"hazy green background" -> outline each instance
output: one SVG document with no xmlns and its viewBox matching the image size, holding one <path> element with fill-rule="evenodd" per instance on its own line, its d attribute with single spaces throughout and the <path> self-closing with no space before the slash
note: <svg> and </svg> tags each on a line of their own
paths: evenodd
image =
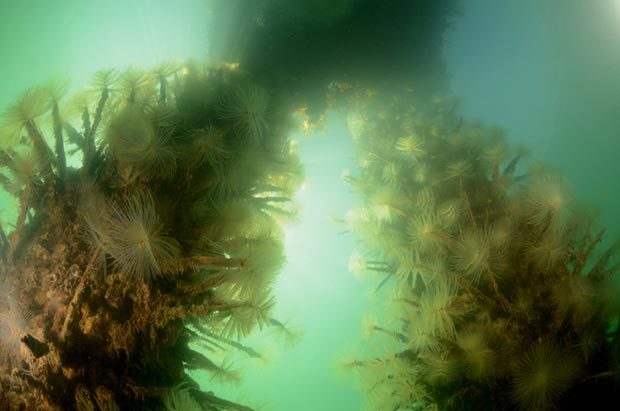
<svg viewBox="0 0 620 411">
<path fill-rule="evenodd" d="M 532 149 L 530 158 L 556 164 L 575 184 L 579 197 L 598 205 L 614 236 L 620 234 L 620 135 L 620 0 L 516 0 L 512 1 L 466 0 L 463 14 L 446 36 L 445 59 L 451 74 L 453 91 L 461 97 L 465 116 L 507 128 L 514 144 L 524 143 Z M 351 141 L 340 117 L 333 113 L 326 136 L 300 137 L 300 151 L 308 176 L 305 188 L 298 197 L 301 207 L 298 220 L 287 232 L 288 265 L 275 287 L 278 302 L 275 317 L 290 321 L 304 332 L 304 339 L 292 349 L 283 350 L 281 342 L 266 334 L 252 342 L 270 358 L 269 362 L 248 361 L 235 364 L 246 370 L 243 384 L 216 392 L 256 405 L 265 404 L 267 410 L 359 410 L 363 401 L 352 381 L 336 372 L 338 358 L 349 353 L 360 336 L 360 319 L 371 303 L 364 285 L 345 270 L 353 242 L 350 236 L 337 234 L 342 228 L 330 222 L 332 215 L 343 215 L 355 200 L 340 179 L 342 169 L 353 166 Z M 131 65 L 149 67 L 162 60 L 207 59 L 206 23 L 209 6 L 204 0 L 16 1 L 0 0 L 0 107 L 9 103 L 25 87 L 42 82 L 52 75 L 65 75 L 81 86 L 96 69 Z"/>
<path fill-rule="evenodd" d="M 463 98 L 464 114 L 508 129 L 513 142 L 526 144 L 531 150 L 531 158 L 555 164 L 576 186 L 579 197 L 599 205 L 602 216 L 617 236 L 620 231 L 620 0 L 517 0 L 513 1 L 467 0 L 463 17 L 457 21 L 454 30 L 448 34 L 444 53 L 451 74 L 453 91 Z"/>
</svg>

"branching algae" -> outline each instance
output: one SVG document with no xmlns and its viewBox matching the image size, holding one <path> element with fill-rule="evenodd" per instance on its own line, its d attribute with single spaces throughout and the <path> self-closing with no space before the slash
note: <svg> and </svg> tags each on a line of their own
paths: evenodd
<svg viewBox="0 0 620 411">
<path fill-rule="evenodd" d="M 234 66 L 212 67 L 163 65 L 148 73 L 136 70 L 97 72 L 92 91 L 78 94 L 64 104 L 65 84 L 30 89 L 5 111 L 2 124 L 3 146 L 0 157 L 2 187 L 19 200 L 19 212 L 13 230 L 1 230 L 0 313 L 0 409 L 171 409 L 246 410 L 250 409 L 217 397 L 214 393 L 200 391 L 186 370 L 205 369 L 220 378 L 235 378 L 231 372 L 188 345 L 197 340 L 202 346 L 244 350 L 253 356 L 258 353 L 236 341 L 257 327 L 280 323 L 269 316 L 274 302 L 270 285 L 283 263 L 282 237 L 278 221 L 292 214 L 289 200 L 301 181 L 301 169 L 287 137 L 292 125 L 286 108 Z"/>
<path fill-rule="evenodd" d="M 411 93 L 368 99 L 354 98 L 359 109 L 349 115 L 349 125 L 359 149 L 359 174 L 344 177 L 364 201 L 359 207 L 350 211 L 345 220 L 352 232 L 363 242 L 364 252 L 352 255 L 349 268 L 359 274 L 372 272 L 379 276 L 378 320 L 368 321 L 367 331 L 383 341 L 374 359 L 349 361 L 348 366 L 359 370 L 372 410 L 515 410 L 584 409 L 592 404 L 612 404 L 618 396 L 620 335 L 617 277 L 620 266 L 615 258 L 620 242 L 602 246 L 604 230 L 597 229 L 594 219 L 577 204 L 571 187 L 562 176 L 547 167 L 536 167 L 521 175 L 517 168 L 523 150 L 511 154 L 501 131 L 466 122 L 456 112 L 454 104 L 439 99 L 427 104 L 416 102 Z"/>
</svg>

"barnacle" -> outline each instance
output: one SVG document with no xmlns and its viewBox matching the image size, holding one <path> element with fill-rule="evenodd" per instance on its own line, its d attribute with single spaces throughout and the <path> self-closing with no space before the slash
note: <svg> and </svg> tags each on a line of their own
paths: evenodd
<svg viewBox="0 0 620 411">
<path fill-rule="evenodd" d="M 401 207 L 406 200 L 398 190 L 388 186 L 380 189 L 376 192 L 371 200 L 370 209 L 375 220 L 379 225 L 390 224 L 394 222 L 401 213 Z"/>
<path fill-rule="evenodd" d="M 172 237 L 168 236 L 165 228 L 155 209 L 152 196 L 147 192 L 140 192 L 129 197 L 117 200 L 110 204 L 104 218 L 105 224 L 103 233 L 104 251 L 112 257 L 117 268 L 121 271 L 139 280 L 149 281 L 156 277 L 170 273 L 174 268 L 175 261 L 180 255 L 179 243 Z"/>
<path fill-rule="evenodd" d="M 156 96 L 153 84 L 153 78 L 145 71 L 135 68 L 130 68 L 119 74 L 118 81 L 118 88 L 122 96 L 130 105 L 135 103 L 142 104 L 154 101 Z M 99 81 L 105 85 L 114 81 L 113 75 L 106 76 L 104 71 L 101 76 L 103 81 Z"/>
<path fill-rule="evenodd" d="M 528 259 L 532 261 L 533 265 L 542 272 L 549 272 L 560 263 L 565 256 L 567 251 L 561 237 L 553 233 L 547 233 L 538 240 L 534 240 L 527 246 L 527 250 L 525 254 Z"/>
<path fill-rule="evenodd" d="M 463 234 L 458 241 L 454 251 L 453 260 L 455 268 L 464 274 L 469 281 L 475 284 L 479 283 L 486 272 L 490 270 L 492 251 L 490 242 L 488 232 L 484 230 L 469 230 Z"/>
<path fill-rule="evenodd" d="M 66 94 L 68 92 L 70 83 L 68 79 L 58 78 L 51 79 L 43 88 L 42 92 L 49 98 L 51 102 L 59 102 Z"/>
<path fill-rule="evenodd" d="M 28 89 L 5 110 L 3 114 L 3 120 L 7 125 L 11 124 L 17 128 L 21 127 L 28 122 L 34 120 L 49 110 L 50 108 L 48 101 L 45 97 L 46 95 L 46 90 L 41 87 L 33 87 Z"/>
<path fill-rule="evenodd" d="M 93 88 L 98 92 L 111 88 L 118 80 L 118 73 L 116 69 L 110 68 L 112 69 L 105 69 L 97 71 L 94 75 L 91 83 Z"/>
<path fill-rule="evenodd" d="M 446 178 L 450 179 L 457 178 L 455 179 L 467 177 L 471 175 L 471 164 L 466 160 L 459 160 L 449 164 L 446 168 Z"/>
<path fill-rule="evenodd" d="M 413 160 L 418 160 L 424 157 L 426 153 L 423 143 L 419 136 L 413 134 L 403 137 L 399 138 L 396 143 L 396 149 L 402 152 L 407 155 Z"/>
<path fill-rule="evenodd" d="M 282 245 L 271 236 L 257 238 L 247 242 L 241 250 L 236 250 L 235 255 L 241 256 L 244 260 L 244 268 L 232 272 L 227 276 L 227 280 L 235 286 L 242 294 L 252 292 L 252 290 L 261 290 L 269 287 L 273 280 L 273 275 L 281 269 L 284 263 L 284 256 L 282 252 Z"/>
<path fill-rule="evenodd" d="M 230 156 L 229 148 L 227 148 L 224 132 L 212 126 L 209 126 L 205 129 L 197 130 L 193 137 L 194 144 L 188 149 L 188 156 L 191 162 L 197 167 L 205 165 L 215 166 L 223 160 Z"/>
<path fill-rule="evenodd" d="M 177 153 L 171 141 L 173 129 L 165 123 L 166 116 L 170 116 L 170 113 L 160 112 L 153 110 L 149 113 L 145 113 L 140 107 L 130 106 L 124 110 L 115 118 L 110 121 L 107 133 L 110 148 L 122 167 L 130 165 L 138 174 L 152 178 L 168 178 L 175 173 L 177 165 Z"/>
<path fill-rule="evenodd" d="M 415 216 L 408 221 L 406 230 L 410 240 L 411 244 L 414 248 L 416 254 L 423 254 L 429 252 L 440 252 L 447 242 L 447 236 L 443 228 L 441 221 L 434 215 L 421 214 Z"/>
<path fill-rule="evenodd" d="M 234 306 L 226 314 L 226 321 L 222 330 L 222 335 L 228 338 L 242 338 L 249 335 L 256 326 L 262 328 L 269 324 L 269 315 L 275 303 L 274 297 L 270 294 L 271 290 L 269 288 L 258 290 L 250 290 L 248 294 L 243 293 L 239 295 L 235 290 Z"/>
<path fill-rule="evenodd" d="M 578 373 L 578 365 L 575 358 L 568 352 L 548 342 L 539 342 L 529 347 L 519 363 L 515 372 L 513 387 L 513 398 L 522 410 L 545 410 L 552 409 L 558 400 L 570 387 Z"/>
<path fill-rule="evenodd" d="M 261 141 L 265 136 L 269 130 L 269 123 L 267 115 L 267 111 L 269 103 L 269 93 L 264 89 L 255 85 L 246 85 L 244 86 L 237 86 L 223 96 L 218 104 L 217 109 L 218 117 L 223 120 L 231 121 L 234 129 L 241 138 L 251 141 Z"/>
<path fill-rule="evenodd" d="M 466 375 L 473 380 L 488 380 L 495 376 L 498 372 L 499 364 L 498 354 L 493 348 L 488 335 L 481 327 L 472 326 L 460 332 L 456 339 L 456 343 L 460 351 L 461 360 L 464 367 Z"/>
<path fill-rule="evenodd" d="M 529 222 L 539 229 L 543 230 L 548 228 L 553 230 L 557 230 L 563 228 L 567 222 L 572 196 L 572 190 L 560 175 L 546 173 L 545 174 L 535 175 L 530 183 L 523 189 L 522 196 L 522 201 L 523 213 L 526 215 Z"/>
<path fill-rule="evenodd" d="M 422 357 L 422 359 L 424 366 L 421 372 L 422 377 L 425 381 L 434 386 L 449 383 L 458 373 L 459 364 L 455 359 L 451 357 L 449 353 L 439 353 L 429 352 Z"/>
<path fill-rule="evenodd" d="M 14 177 L 18 187 L 22 187 L 27 184 L 38 179 L 40 179 L 42 170 L 42 163 L 39 155 L 35 149 L 28 145 L 20 145 L 15 148 L 9 168 Z"/>
<path fill-rule="evenodd" d="M 41 87 L 33 87 L 28 89 L 20 96 L 8 107 L 4 111 L 1 116 L 0 127 L 1 147 L 4 149 L 11 147 L 19 141 L 23 129 L 50 109 L 49 101 L 46 97 L 45 89 Z"/>
<path fill-rule="evenodd" d="M 436 281 L 432 285 L 422 296 L 418 302 L 418 306 L 411 309 L 415 312 L 410 325 L 410 329 L 409 342 L 411 346 L 420 351 L 424 351 L 429 350 L 433 351 L 438 349 L 440 345 L 440 340 L 446 338 L 453 338 L 456 332 L 455 323 L 455 318 L 459 317 L 462 313 L 453 303 L 453 299 L 457 291 L 455 286 L 449 282 L 441 281 Z"/>
</svg>

